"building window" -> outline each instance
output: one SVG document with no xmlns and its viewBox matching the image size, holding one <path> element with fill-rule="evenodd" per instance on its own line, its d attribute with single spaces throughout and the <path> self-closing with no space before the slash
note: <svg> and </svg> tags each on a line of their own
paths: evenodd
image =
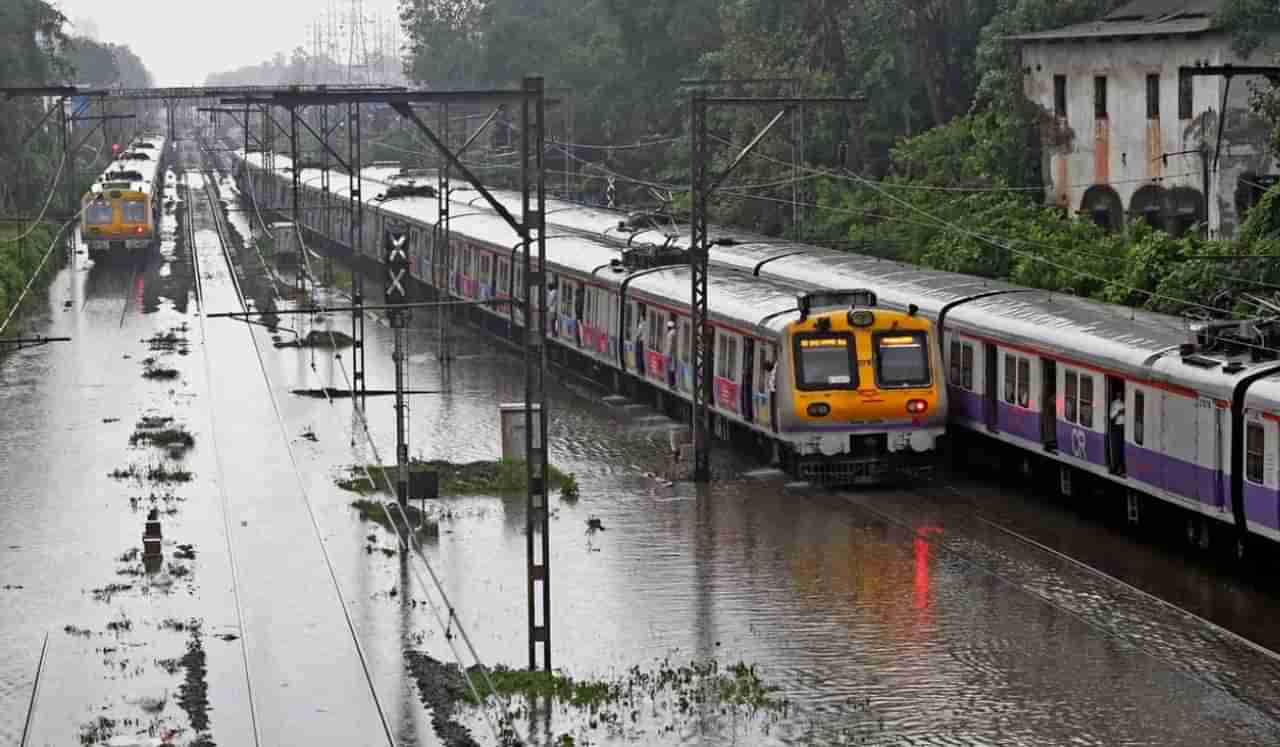
<svg viewBox="0 0 1280 747">
<path fill-rule="evenodd" d="M 1055 75 L 1053 79 L 1054 85 L 1054 113 L 1057 118 L 1064 119 L 1067 117 L 1067 106 L 1066 75 Z"/>
<path fill-rule="evenodd" d="M 1249 482 L 1260 484 L 1264 482 L 1264 461 L 1266 434 L 1261 423 L 1248 423 L 1247 427 L 1246 452 L 1246 478 Z"/>
<path fill-rule="evenodd" d="M 1183 75 L 1179 77 L 1178 96 L 1178 101 L 1179 119 L 1188 120 L 1192 118 L 1193 114 L 1193 78 L 1187 75 Z"/>
<path fill-rule="evenodd" d="M 1108 117 L 1107 108 L 1107 80 L 1106 76 L 1095 76 L 1094 92 L 1095 116 L 1096 119 L 1104 119 Z"/>
<path fill-rule="evenodd" d="M 1150 74 L 1146 76 L 1147 115 L 1148 119 L 1158 119 L 1160 115 L 1159 97 L 1160 91 L 1160 76 L 1157 74 Z"/>
<path fill-rule="evenodd" d="M 1135 390 L 1134 395 L 1134 419 L 1133 442 L 1140 446 L 1144 444 L 1145 416 L 1145 398 L 1144 393 L 1140 390 Z"/>
</svg>

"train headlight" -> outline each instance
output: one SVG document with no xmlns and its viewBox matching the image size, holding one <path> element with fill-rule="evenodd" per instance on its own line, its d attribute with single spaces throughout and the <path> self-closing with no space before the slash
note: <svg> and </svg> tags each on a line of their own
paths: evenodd
<svg viewBox="0 0 1280 747">
<path fill-rule="evenodd" d="M 860 310 L 850 311 L 847 316 L 849 324 L 856 327 L 866 327 L 870 326 L 874 323 L 875 319 L 874 313 L 868 310 Z"/>
<path fill-rule="evenodd" d="M 809 404 L 806 410 L 807 414 L 814 417 L 823 417 L 829 414 L 831 409 L 827 403 L 821 402 Z"/>
<path fill-rule="evenodd" d="M 922 414 L 928 410 L 928 403 L 926 400 L 918 399 L 910 399 L 905 406 L 908 413 L 916 415 Z"/>
</svg>

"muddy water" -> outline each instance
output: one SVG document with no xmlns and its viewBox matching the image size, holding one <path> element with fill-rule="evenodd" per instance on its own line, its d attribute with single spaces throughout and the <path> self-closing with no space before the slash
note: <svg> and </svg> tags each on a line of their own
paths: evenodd
<svg viewBox="0 0 1280 747">
<path fill-rule="evenodd" d="M 643 731 L 634 743 L 830 743 L 840 739 L 929 744 L 1265 744 L 1280 739 L 1273 659 L 1224 633 L 985 528 L 966 504 L 937 486 L 842 493 L 788 491 L 784 481 L 731 454 L 716 454 L 717 468 L 734 477 L 703 490 L 664 484 L 667 421 L 643 407 L 605 404 L 599 391 L 561 371 L 551 395 L 553 462 L 580 478 L 580 502 L 552 504 L 553 663 L 576 676 L 605 678 L 667 658 L 678 664 L 702 656 L 753 663 L 796 704 L 789 717 L 765 731 L 702 719 L 676 720 L 673 732 Z M 0 485 L 0 585 L 22 586 L 0 593 L 0 742 L 20 735 L 42 635 L 51 639 L 37 711 L 38 745 L 71 743 L 98 716 L 191 730 L 196 719 L 176 696 L 190 672 L 167 661 L 201 649 L 211 705 L 204 730 L 222 744 L 252 744 L 248 687 L 308 648 L 307 640 L 270 640 L 271 631 L 308 619 L 310 631 L 345 625 L 313 533 L 300 521 L 303 494 L 312 503 L 386 717 L 399 744 L 435 744 L 432 726 L 404 663 L 407 647 L 450 662 L 457 631 L 437 628 L 427 603 L 440 601 L 390 549 L 390 534 L 358 520 L 333 480 L 346 465 L 395 453 L 391 398 L 368 398 L 369 443 L 349 401 L 293 397 L 292 388 L 347 387 L 351 353 L 273 348 L 271 330 L 208 319 L 208 347 L 202 346 L 188 281 L 147 300 L 154 277 L 191 278 L 190 261 L 161 255 L 138 274 L 127 268 L 72 268 L 51 292 L 48 332 L 75 336 L 72 344 L 24 351 L 0 366 Z M 442 531 L 425 552 L 483 660 L 519 667 L 526 663 L 523 499 L 479 496 L 434 502 Z M 447 393 L 412 400 L 411 452 L 426 458 L 477 459 L 497 456 L 497 403 L 521 397 L 520 359 L 473 332 L 461 332 Z M 155 576 L 120 576 L 122 553 L 138 545 L 152 482 L 106 477 L 119 465 L 148 464 L 157 456 L 127 444 L 137 418 L 146 413 L 179 418 L 197 440 L 182 462 L 195 476 L 163 498 L 167 567 Z M 357 699 L 369 693 L 343 653 L 312 647 L 308 681 L 254 685 L 254 711 L 271 743 L 291 743 L 289 724 L 328 744 L 308 726 L 333 716 L 306 706 L 335 692 Z M 411 388 L 443 389 L 429 316 L 419 311 L 409 357 Z M 221 505 L 225 488 L 247 629 L 269 631 L 242 648 L 237 619 Z M 369 323 L 369 387 L 391 385 L 390 329 Z M 535 736 L 572 732 L 596 742 L 624 741 L 580 718 L 516 725 Z M 209 257 L 201 274 L 208 308 L 237 303 L 228 274 Z M 150 350 L 144 340 L 186 322 L 189 353 Z M 247 294 L 260 306 L 272 292 L 245 254 L 239 272 Z M 143 379 L 141 360 L 154 355 L 181 373 L 174 382 Z M 349 320 L 297 318 L 297 330 L 349 329 Z M 1274 604 L 1251 597 L 1237 614 L 1274 615 Z M 493 741 L 479 713 L 462 719 L 482 742 Z M 103 601 L 91 591 L 122 580 L 136 585 Z M 297 471 L 265 392 L 277 397 Z M 260 578 L 272 578 L 280 596 L 250 591 Z M 231 213 L 239 233 L 250 235 L 252 214 Z M 173 560 L 178 544 L 194 544 L 195 560 Z M 1152 573 L 1176 573 L 1175 561 L 1153 561 Z M 201 620 L 198 632 L 165 621 Z M 312 688 L 315 697 L 291 697 L 293 687 Z M 588 533 L 589 518 L 599 519 L 605 530 Z"/>
</svg>

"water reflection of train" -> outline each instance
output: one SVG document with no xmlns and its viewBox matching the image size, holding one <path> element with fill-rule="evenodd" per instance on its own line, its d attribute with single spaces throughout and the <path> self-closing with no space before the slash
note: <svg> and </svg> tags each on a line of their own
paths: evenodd
<svg viewBox="0 0 1280 747">
<path fill-rule="evenodd" d="M 846 483 L 879 481 L 894 466 L 930 459 L 944 430 L 947 401 L 933 323 L 912 309 L 882 308 L 871 291 L 812 291 L 814 286 L 764 279 L 738 269 L 719 269 L 710 276 L 708 299 L 713 431 L 722 438 L 743 437 L 773 446 L 781 462 L 794 472 L 813 480 Z M 686 411 L 693 392 L 689 270 L 684 256 L 660 251 L 624 251 L 610 241 L 559 232 L 547 238 L 547 274 L 553 319 L 550 330 L 559 354 L 622 385 L 627 382 L 656 391 L 671 407 Z M 421 190 L 384 191 L 370 197 L 365 216 L 364 243 L 356 253 L 379 262 L 384 224 L 392 221 L 407 228 L 412 275 L 459 298 L 473 300 L 521 298 L 524 284 L 517 240 L 509 226 L 492 212 L 471 213 L 452 221 L 449 251 L 437 251 L 433 230 L 438 220 L 436 200 Z M 322 236 L 320 215 L 333 212 L 327 237 L 344 247 L 351 217 L 343 211 L 313 211 L 327 197 L 319 188 L 319 173 L 302 170 L 304 228 Z M 246 193 L 262 195 L 266 204 L 286 204 L 292 182 L 286 171 L 270 177 L 255 167 L 256 184 L 241 186 Z M 524 324 L 519 304 L 476 308 L 477 318 L 507 334 Z"/>
<path fill-rule="evenodd" d="M 118 257 L 153 247 L 158 240 L 158 227 L 161 211 L 160 196 L 163 190 L 164 137 L 143 137 L 129 144 L 107 167 L 82 198 L 82 234 L 92 258 Z"/>
</svg>

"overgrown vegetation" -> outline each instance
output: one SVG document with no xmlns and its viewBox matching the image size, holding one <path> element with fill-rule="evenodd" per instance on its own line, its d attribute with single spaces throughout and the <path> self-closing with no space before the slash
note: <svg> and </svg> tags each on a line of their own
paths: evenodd
<svg viewBox="0 0 1280 747">
<path fill-rule="evenodd" d="M 459 464 L 446 461 L 412 461 L 410 471 L 435 471 L 438 475 L 439 492 L 441 496 L 500 494 L 524 491 L 527 486 L 525 461 L 518 460 L 478 461 Z M 398 468 L 394 465 L 351 466 L 335 481 L 340 488 L 365 495 L 389 492 L 387 486 L 396 484 Z M 577 485 L 575 478 L 550 465 L 548 489 L 562 489 L 571 485 L 576 498 Z"/>
<path fill-rule="evenodd" d="M 714 658 L 696 659 L 681 666 L 664 659 L 653 668 L 632 667 L 622 675 L 607 679 L 575 679 L 563 673 L 530 672 L 498 666 L 484 674 L 477 666 L 467 670 L 466 677 L 456 664 L 444 664 L 423 653 L 409 651 L 409 664 L 424 703 L 431 707 L 436 734 L 447 744 L 474 744 L 467 730 L 453 716 L 459 708 L 490 707 L 496 696 L 507 705 L 500 728 L 519 713 L 549 699 L 553 707 L 569 715 L 583 715 L 592 729 L 601 727 L 613 734 L 625 733 L 632 741 L 644 741 L 644 729 L 686 731 L 685 719 L 718 720 L 739 729 L 771 725 L 788 716 L 791 704 L 775 688 L 766 684 L 755 667 L 741 662 L 724 667 Z M 511 700 L 524 700 L 525 706 Z"/>
</svg>

